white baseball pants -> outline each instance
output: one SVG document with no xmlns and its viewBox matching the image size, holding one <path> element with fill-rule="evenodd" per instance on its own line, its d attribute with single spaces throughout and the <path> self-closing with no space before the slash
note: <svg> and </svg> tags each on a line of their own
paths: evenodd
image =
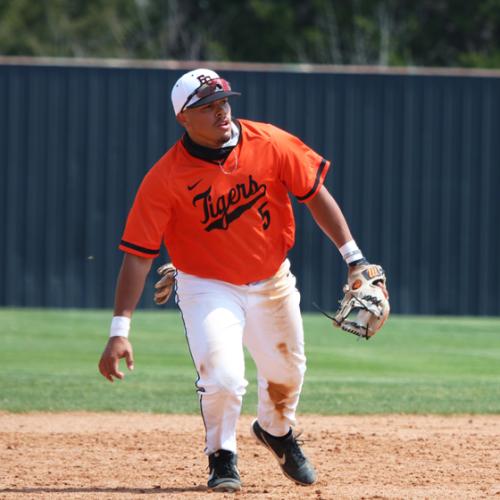
<svg viewBox="0 0 500 500">
<path fill-rule="evenodd" d="M 196 385 L 206 430 L 206 455 L 221 449 L 237 452 L 236 427 L 246 386 L 243 346 L 247 348 L 255 362 L 258 373 L 258 419 L 261 426 L 272 435 L 284 436 L 295 423 L 295 414 L 306 368 L 303 328 L 299 305 L 300 295 L 296 287 L 296 279 L 290 271 L 290 263 L 287 258 L 273 278 L 245 285 L 238 286 L 221 281 L 201 278 L 178 271 L 177 277 L 176 299 L 183 318 L 189 347 L 198 375 Z"/>
</svg>

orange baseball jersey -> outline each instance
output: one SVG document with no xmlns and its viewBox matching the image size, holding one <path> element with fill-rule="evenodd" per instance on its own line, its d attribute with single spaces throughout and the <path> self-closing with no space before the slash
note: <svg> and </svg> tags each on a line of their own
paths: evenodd
<svg viewBox="0 0 500 500">
<path fill-rule="evenodd" d="M 175 266 L 182 271 L 200 277 L 221 280 L 239 285 L 266 279 L 275 274 L 294 243 L 295 225 L 289 191 L 301 202 L 310 201 L 322 186 L 330 164 L 296 137 L 272 125 L 245 120 L 237 120 L 240 130 L 239 141 L 223 164 L 193 156 L 186 148 L 185 142 L 181 139 L 153 166 L 142 181 L 130 212 L 119 248 L 124 251 L 141 257 L 152 258 L 158 256 L 162 239 Z"/>
</svg>

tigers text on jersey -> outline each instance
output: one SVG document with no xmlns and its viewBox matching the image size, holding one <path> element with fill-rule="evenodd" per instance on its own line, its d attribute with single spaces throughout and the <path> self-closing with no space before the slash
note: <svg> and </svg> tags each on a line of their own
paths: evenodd
<svg viewBox="0 0 500 500">
<path fill-rule="evenodd" d="M 158 256 L 162 238 L 174 265 L 183 272 L 205 278 L 221 280 L 238 285 L 245 284 L 268 278 L 276 273 L 294 243 L 295 225 L 289 191 L 301 202 L 311 200 L 322 186 L 330 164 L 296 137 L 272 125 L 239 119 L 240 139 L 223 164 L 199 158 L 190 154 L 181 139 L 151 168 L 143 180 L 129 214 L 120 246 L 121 250 L 141 257 L 152 258 Z"/>
</svg>

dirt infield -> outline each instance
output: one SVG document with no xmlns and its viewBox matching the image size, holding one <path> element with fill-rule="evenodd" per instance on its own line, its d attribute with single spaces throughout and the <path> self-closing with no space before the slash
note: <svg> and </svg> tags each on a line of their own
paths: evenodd
<svg viewBox="0 0 500 500">
<path fill-rule="evenodd" d="M 316 466 L 320 480 L 313 487 L 299 487 L 288 481 L 280 472 L 274 459 L 249 436 L 250 417 L 242 417 L 239 426 L 239 463 L 244 489 L 238 494 L 219 494 L 206 492 L 207 462 L 202 452 L 204 431 L 200 416 L 74 413 L 56 414 L 16 414 L 0 413 L 0 498 L 121 499 L 143 498 L 196 499 L 200 498 L 273 499 L 309 499 L 454 498 L 500 498 L 500 416 L 443 417 L 433 416 L 376 416 L 342 417 L 302 416 L 299 423 L 305 440 L 304 449 Z"/>
</svg>

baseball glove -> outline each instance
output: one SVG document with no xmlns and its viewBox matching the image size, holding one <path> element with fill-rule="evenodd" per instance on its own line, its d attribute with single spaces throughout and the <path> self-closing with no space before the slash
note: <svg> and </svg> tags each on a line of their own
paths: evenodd
<svg viewBox="0 0 500 500">
<path fill-rule="evenodd" d="M 168 263 L 161 266 L 157 269 L 157 273 L 161 276 L 160 280 L 156 282 L 155 286 L 154 301 L 157 305 L 161 305 L 166 303 L 169 299 L 172 293 L 175 283 L 175 278 L 177 271 L 175 267 L 172 263 Z"/>
<path fill-rule="evenodd" d="M 340 302 L 340 306 L 333 317 L 320 310 L 333 321 L 333 324 L 343 330 L 368 340 L 382 327 L 390 312 L 389 297 L 386 286 L 386 274 L 381 266 L 365 263 L 348 268 L 348 283 L 343 287 L 344 297 Z"/>
</svg>

